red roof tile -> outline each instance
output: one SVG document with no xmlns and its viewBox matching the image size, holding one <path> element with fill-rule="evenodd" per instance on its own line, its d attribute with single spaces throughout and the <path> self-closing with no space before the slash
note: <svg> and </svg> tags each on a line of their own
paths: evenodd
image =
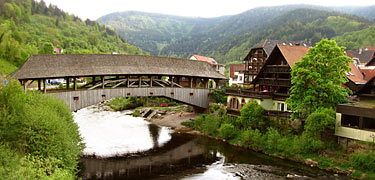
<svg viewBox="0 0 375 180">
<path fill-rule="evenodd" d="M 375 78 L 375 69 L 360 69 L 361 72 L 365 74 L 366 80 L 369 80 L 373 78 L 374 76 Z"/>
<path fill-rule="evenodd" d="M 300 46 L 281 45 L 277 45 L 288 63 L 290 67 L 293 67 L 295 63 L 295 62 L 300 61 L 302 57 L 306 55 L 310 47 Z"/>
<path fill-rule="evenodd" d="M 350 70 L 349 75 L 347 75 L 348 79 L 349 79 L 355 83 L 358 84 L 364 84 L 368 81 L 364 80 L 364 77 L 362 73 L 358 67 L 353 64 L 355 63 L 349 63 L 349 67 L 351 68 L 351 72 Z"/>
<path fill-rule="evenodd" d="M 217 64 L 216 60 L 212 58 L 198 55 L 193 55 L 189 57 L 190 60 L 193 56 L 194 57 L 198 60 L 201 61 L 209 62 L 207 63 L 213 64 Z"/>
</svg>

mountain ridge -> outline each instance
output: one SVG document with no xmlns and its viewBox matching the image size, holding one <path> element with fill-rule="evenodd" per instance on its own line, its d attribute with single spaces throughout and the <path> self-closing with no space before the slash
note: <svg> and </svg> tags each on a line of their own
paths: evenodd
<svg viewBox="0 0 375 180">
<path fill-rule="evenodd" d="M 345 8 L 338 10 L 331 7 L 327 7 L 301 4 L 303 5 L 272 6 L 274 7 L 260 7 L 248 10 L 242 13 L 235 15 L 213 18 L 196 18 L 165 15 L 155 13 L 131 12 L 132 16 L 125 16 L 121 17 L 126 26 L 132 26 L 137 25 L 137 21 L 130 21 L 126 18 L 138 19 L 134 16 L 139 16 L 144 19 L 150 18 L 154 23 L 148 23 L 149 27 L 145 28 L 136 28 L 131 31 L 124 30 L 119 25 L 120 21 L 107 21 L 112 17 L 108 16 L 98 19 L 99 22 L 119 31 L 119 35 L 124 36 L 128 42 L 148 52 L 152 55 L 163 55 L 186 58 L 192 54 L 199 54 L 213 57 L 223 63 L 228 61 L 239 60 L 243 57 L 244 51 L 248 51 L 254 44 L 258 43 L 262 40 L 273 38 L 293 40 L 305 40 L 311 42 L 317 42 L 317 39 L 325 37 L 330 38 L 344 33 L 363 29 L 369 26 L 373 23 L 371 20 L 351 14 L 344 13 Z M 289 23 L 294 28 L 301 28 L 307 31 L 311 31 L 301 26 L 310 25 L 317 33 L 310 32 L 302 33 L 298 31 L 299 37 L 287 33 L 293 32 L 277 30 L 275 26 L 269 25 L 273 23 L 288 29 L 285 23 Z M 289 22 L 291 20 L 310 15 L 299 11 L 297 17 L 290 12 L 297 9 L 304 9 L 312 14 L 310 19 L 305 19 L 297 23 Z M 151 14 L 163 20 L 157 21 L 146 14 Z M 345 32 L 341 32 L 339 27 L 345 27 L 339 23 L 343 23 L 346 27 Z M 313 27 L 314 23 L 321 28 Z M 280 19 L 279 16 L 287 16 Z M 320 20 L 313 22 L 315 18 Z M 324 14 L 323 18 L 319 13 Z M 308 34 L 312 37 L 307 38 Z M 203 24 L 198 21 L 204 21 Z M 271 32 L 276 35 L 270 35 Z M 186 21 L 180 22 L 181 19 Z M 257 37 L 253 35 L 257 33 Z M 273 20 L 279 18 L 279 20 Z"/>
</svg>

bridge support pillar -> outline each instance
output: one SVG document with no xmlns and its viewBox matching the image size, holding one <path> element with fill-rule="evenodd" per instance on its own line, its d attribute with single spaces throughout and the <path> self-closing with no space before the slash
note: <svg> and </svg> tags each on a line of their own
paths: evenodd
<svg viewBox="0 0 375 180">
<path fill-rule="evenodd" d="M 205 108 L 194 106 L 190 106 L 192 107 L 194 112 L 196 113 L 203 114 L 201 113 L 205 114 L 208 114 L 209 112 L 209 108 Z"/>
<path fill-rule="evenodd" d="M 70 80 L 69 76 L 66 80 L 66 88 L 68 91 L 70 84 Z"/>
<path fill-rule="evenodd" d="M 41 79 L 38 79 L 38 90 L 41 91 Z"/>
<path fill-rule="evenodd" d="M 46 79 L 43 79 L 44 86 L 43 84 L 44 88 L 43 86 L 43 89 L 45 95 L 47 91 L 46 84 L 47 83 Z"/>
</svg>

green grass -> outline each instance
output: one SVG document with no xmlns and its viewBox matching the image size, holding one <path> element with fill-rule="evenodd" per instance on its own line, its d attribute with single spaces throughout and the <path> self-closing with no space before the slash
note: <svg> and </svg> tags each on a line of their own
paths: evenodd
<svg viewBox="0 0 375 180">
<path fill-rule="evenodd" d="M 12 73 L 18 69 L 17 67 L 9 62 L 2 59 L 0 59 L 0 72 L 2 72 L 4 74 L 8 75 Z"/>
</svg>

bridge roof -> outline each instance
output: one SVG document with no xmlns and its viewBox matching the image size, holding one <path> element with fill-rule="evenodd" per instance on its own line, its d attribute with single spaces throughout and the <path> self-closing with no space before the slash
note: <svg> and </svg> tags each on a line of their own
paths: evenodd
<svg viewBox="0 0 375 180">
<path fill-rule="evenodd" d="M 12 76 L 18 79 L 35 79 L 69 77 L 80 77 L 96 75 L 166 75 L 164 76 L 173 75 L 200 77 L 204 77 L 212 79 L 225 79 L 227 78 L 219 73 L 206 62 L 196 61 L 178 58 L 149 56 L 113 54 L 57 54 L 53 55 L 32 55 Z"/>
</svg>

